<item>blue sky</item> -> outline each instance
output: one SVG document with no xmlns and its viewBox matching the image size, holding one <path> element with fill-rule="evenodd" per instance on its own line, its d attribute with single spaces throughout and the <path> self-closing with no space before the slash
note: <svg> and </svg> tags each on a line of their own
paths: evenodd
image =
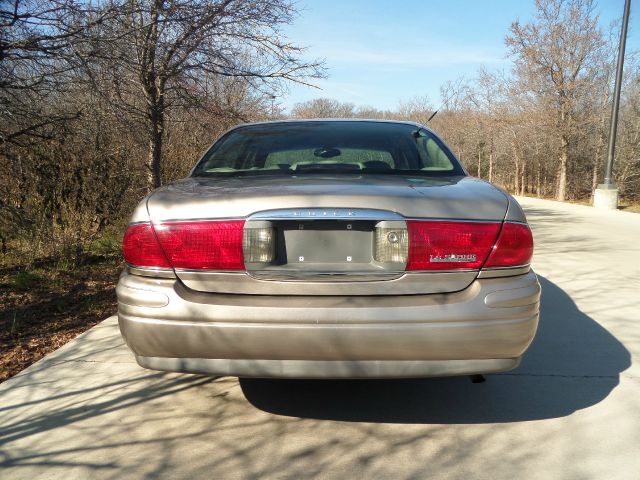
<svg viewBox="0 0 640 480">
<path fill-rule="evenodd" d="M 319 97 L 326 97 L 379 108 L 395 108 L 400 101 L 425 95 L 434 103 L 438 103 L 440 86 L 449 80 L 454 80 L 462 76 L 472 78 L 481 66 L 491 69 L 509 69 L 510 63 L 504 43 L 504 38 L 512 21 L 519 19 L 522 23 L 531 18 L 534 10 L 533 0 L 322 0 L 300 0 L 298 4 L 301 11 L 300 17 L 284 31 L 291 41 L 308 47 L 305 58 L 325 58 L 329 78 L 315 82 L 322 90 L 301 86 L 291 86 L 288 94 L 281 103 L 284 108 L 289 110 L 295 103 Z M 599 0 L 597 8 L 603 27 L 622 15 L 624 0 Z M 627 49 L 640 49 L 640 4 L 637 0 L 632 3 Z"/>
</svg>

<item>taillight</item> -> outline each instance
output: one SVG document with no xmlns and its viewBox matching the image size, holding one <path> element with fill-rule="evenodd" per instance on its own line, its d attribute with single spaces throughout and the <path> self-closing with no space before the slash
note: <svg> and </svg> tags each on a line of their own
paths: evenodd
<svg viewBox="0 0 640 480">
<path fill-rule="evenodd" d="M 376 225 L 374 239 L 374 260 L 379 263 L 410 271 L 428 271 L 512 267 L 526 265 L 531 261 L 533 250 L 533 240 L 531 231 L 527 225 L 519 223 L 409 220 L 405 222 L 381 222 Z M 275 257 L 275 235 L 272 226 L 267 222 L 245 224 L 243 220 L 226 221 L 194 221 L 134 224 L 128 227 L 123 240 L 123 253 L 126 261 L 130 266 L 207 270 L 245 270 L 245 263 L 251 265 L 270 263 Z"/>
<path fill-rule="evenodd" d="M 476 269 L 480 268 L 486 259 L 496 241 L 501 224 L 496 222 L 464 222 L 442 221 L 410 221 L 407 224 L 409 236 L 409 250 L 406 270 L 439 270 Z"/>
<path fill-rule="evenodd" d="M 504 223 L 497 242 L 483 268 L 520 266 L 529 264 L 533 255 L 533 239 L 531 230 L 527 225 L 518 223 Z"/>
<path fill-rule="evenodd" d="M 377 224 L 375 228 L 373 256 L 375 261 L 385 264 L 392 265 L 394 264 L 404 270 L 407 261 L 409 242 L 408 233 L 405 222 L 383 221 Z"/>
<path fill-rule="evenodd" d="M 243 254 L 245 263 L 269 263 L 273 261 L 275 257 L 275 236 L 273 227 L 267 222 L 249 222 L 245 225 L 242 243 Z"/>
<path fill-rule="evenodd" d="M 159 241 L 171 265 L 175 268 L 211 270 L 244 270 L 243 245 L 243 238 L 244 220 L 239 220 L 235 221 L 201 221 L 171 222 L 155 224 L 154 228 Z"/>
<path fill-rule="evenodd" d="M 150 223 L 130 225 L 126 230 L 123 241 L 123 255 L 127 263 L 132 266 L 143 267 L 172 268 L 168 261 L 157 240 L 152 227 Z"/>
</svg>

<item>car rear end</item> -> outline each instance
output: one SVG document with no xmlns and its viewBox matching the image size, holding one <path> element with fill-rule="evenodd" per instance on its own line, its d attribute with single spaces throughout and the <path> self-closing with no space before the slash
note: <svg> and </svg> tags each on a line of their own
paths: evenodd
<svg viewBox="0 0 640 480">
<path fill-rule="evenodd" d="M 117 287 L 119 324 L 124 338 L 142 366 L 158 370 L 255 377 L 333 378 L 418 377 L 498 372 L 514 368 L 533 339 L 538 324 L 540 287 L 529 265 L 533 251 L 532 235 L 520 208 L 511 197 L 488 184 L 463 175 L 410 177 L 333 171 L 325 175 L 303 174 L 250 178 L 196 176 L 154 192 L 140 204 L 125 235 L 123 249 L 127 266 Z"/>
</svg>

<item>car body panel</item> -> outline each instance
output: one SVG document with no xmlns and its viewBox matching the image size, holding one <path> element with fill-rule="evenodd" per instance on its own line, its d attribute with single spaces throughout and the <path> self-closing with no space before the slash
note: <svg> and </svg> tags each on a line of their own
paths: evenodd
<svg viewBox="0 0 640 480">
<path fill-rule="evenodd" d="M 407 218 L 458 219 L 473 220 L 503 220 L 509 203 L 508 196 L 487 182 L 469 177 L 409 178 L 398 176 L 343 174 L 339 176 L 328 176 L 315 174 L 289 177 L 271 176 L 247 178 L 188 178 L 157 189 L 149 198 L 147 204 L 148 214 L 153 222 L 214 218 L 245 218 L 259 211 L 286 208 L 335 208 L 375 209 L 397 213 Z"/>
<path fill-rule="evenodd" d="M 301 296 L 295 297 L 218 294 L 195 292 L 187 288 L 177 279 L 156 279 L 123 273 L 118 286 L 120 328 L 129 346 L 138 357 L 153 358 L 275 360 L 279 361 L 294 360 L 364 362 L 371 361 L 372 375 L 376 376 L 376 361 L 433 361 L 496 359 L 519 359 L 534 337 L 538 321 L 540 288 L 534 273 L 530 273 L 516 277 L 477 280 L 468 288 L 456 294 L 396 296 Z M 360 367 L 362 376 L 368 376 L 365 362 Z M 313 370 L 302 376 L 315 376 Z M 223 374 L 210 369 L 209 374 Z M 318 367 L 313 361 L 309 366 Z"/>
</svg>

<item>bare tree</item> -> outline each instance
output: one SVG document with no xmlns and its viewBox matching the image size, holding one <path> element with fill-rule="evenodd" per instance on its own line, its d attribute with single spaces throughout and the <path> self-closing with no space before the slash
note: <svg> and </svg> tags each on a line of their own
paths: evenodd
<svg viewBox="0 0 640 480">
<path fill-rule="evenodd" d="M 291 109 L 291 115 L 296 118 L 347 118 L 355 116 L 355 105 L 352 103 L 344 103 L 333 99 L 323 98 L 318 98 L 305 102 L 298 103 Z"/>
<path fill-rule="evenodd" d="M 157 187 L 162 183 L 162 154 L 167 112 L 201 98 L 200 94 L 208 89 L 212 78 L 219 77 L 242 79 L 256 91 L 270 96 L 281 87 L 283 81 L 305 82 L 323 76 L 322 65 L 316 61 L 309 63 L 300 60 L 303 49 L 288 42 L 281 32 L 279 27 L 292 21 L 296 12 L 293 4 L 287 0 L 256 0 L 249 2 L 241 0 L 130 0 L 118 7 L 119 16 L 107 25 L 101 25 L 92 32 L 100 49 L 100 56 L 113 76 L 112 83 L 120 92 L 115 99 L 115 104 L 127 111 L 128 115 L 138 118 L 146 129 L 148 140 L 148 156 L 147 163 L 150 188 Z M 79 53 L 94 78 L 97 74 L 94 58 L 96 53 L 93 48 Z"/>
<path fill-rule="evenodd" d="M 66 105 L 63 96 L 70 92 L 76 66 L 73 52 L 88 40 L 84 32 L 98 27 L 114 17 L 116 10 L 114 5 L 97 8 L 80 0 L 0 0 L 0 105 L 3 121 L 0 127 L 0 145 L 6 142 L 20 143 L 31 138 L 53 138 L 56 129 L 67 120 L 79 117 L 78 110 L 60 108 Z"/>
<path fill-rule="evenodd" d="M 594 0 L 536 0 L 536 14 L 533 21 L 524 25 L 517 21 L 512 24 L 506 43 L 515 59 L 516 73 L 523 89 L 534 95 L 549 111 L 559 139 L 559 158 L 557 190 L 557 200 L 564 200 L 567 195 L 567 175 L 571 154 L 571 143 L 576 123 L 577 107 L 581 99 L 588 91 L 587 85 L 591 80 L 590 69 L 603 45 L 602 33 L 598 25 L 598 18 L 594 14 Z"/>
<path fill-rule="evenodd" d="M 324 74 L 318 62 L 304 63 L 301 48 L 287 42 L 279 29 L 296 15 L 295 6 L 287 1 L 193 0 L 140 1 L 136 0 L 0 0 L 0 186 L 0 249 L 29 247 L 26 251 L 48 254 L 65 245 L 80 245 L 101 234 L 108 225 L 122 221 L 145 190 L 162 182 L 162 165 L 167 166 L 165 180 L 183 176 L 199 150 L 234 122 L 265 118 L 276 113 L 273 95 L 281 93 L 287 81 L 306 82 Z"/>
</svg>

